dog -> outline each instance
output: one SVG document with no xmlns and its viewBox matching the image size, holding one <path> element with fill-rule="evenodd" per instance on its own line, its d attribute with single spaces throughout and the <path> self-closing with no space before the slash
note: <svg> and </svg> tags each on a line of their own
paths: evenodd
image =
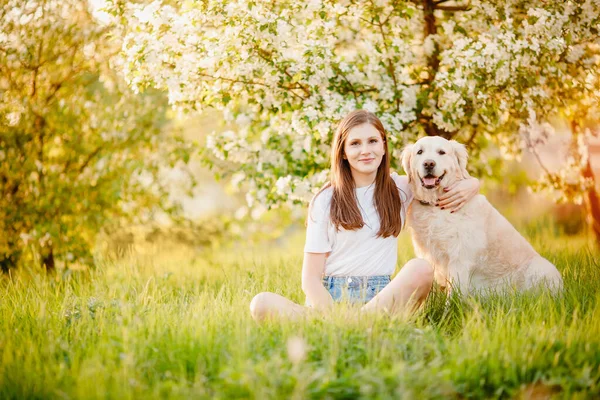
<svg viewBox="0 0 600 400">
<path fill-rule="evenodd" d="M 435 206 L 437 199 L 443 192 L 443 187 L 447 187 L 459 180 L 470 178 L 466 168 L 468 156 L 465 146 L 453 140 L 432 136 L 423 138 L 403 149 L 402 156 L 402 165 L 407 175 L 414 197 L 407 214 L 407 221 L 416 255 L 428 261 L 433 267 L 436 282 L 443 288 L 449 287 L 449 293 L 457 288 L 463 296 L 471 293 L 503 290 L 512 288 L 521 291 L 540 286 L 547 286 L 554 294 L 562 289 L 562 276 L 554 265 L 539 255 L 520 233 L 480 194 L 473 197 L 459 210 L 453 213 Z"/>
</svg>

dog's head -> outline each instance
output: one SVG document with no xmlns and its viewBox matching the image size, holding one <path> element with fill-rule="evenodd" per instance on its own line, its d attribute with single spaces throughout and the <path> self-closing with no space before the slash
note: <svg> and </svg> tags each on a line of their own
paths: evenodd
<svg viewBox="0 0 600 400">
<path fill-rule="evenodd" d="M 466 168 L 468 155 L 465 146 L 453 140 L 449 141 L 439 136 L 430 136 L 419 139 L 416 143 L 406 146 L 402 153 L 402 164 L 412 186 L 416 199 L 430 202 L 438 196 L 438 192 L 458 180 L 470 178 Z"/>
</svg>

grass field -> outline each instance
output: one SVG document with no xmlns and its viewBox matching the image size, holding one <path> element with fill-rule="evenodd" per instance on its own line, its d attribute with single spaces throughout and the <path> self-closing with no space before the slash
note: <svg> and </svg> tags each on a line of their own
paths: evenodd
<svg viewBox="0 0 600 400">
<path fill-rule="evenodd" d="M 547 223 L 521 230 L 544 256 L 557 264 L 565 279 L 565 295 L 556 299 L 544 294 L 483 299 L 454 299 L 446 308 L 443 295 L 434 291 L 423 311 L 410 321 L 387 317 L 367 318 L 341 308 L 331 316 L 295 322 L 279 322 L 258 326 L 249 317 L 248 304 L 255 293 L 267 290 L 282 294 L 298 302 L 305 301 L 300 289 L 301 237 L 291 241 L 287 247 L 233 248 L 217 253 L 199 253 L 184 249 L 148 249 L 116 262 L 105 261 L 92 272 L 73 272 L 50 278 L 25 270 L 0 279 L 0 398 L 113 398 L 117 399 L 166 398 L 415 398 L 600 398 L 600 267 L 597 254 L 584 237 L 562 237 Z M 400 264 L 413 256 L 409 238 L 402 234 Z"/>
</svg>

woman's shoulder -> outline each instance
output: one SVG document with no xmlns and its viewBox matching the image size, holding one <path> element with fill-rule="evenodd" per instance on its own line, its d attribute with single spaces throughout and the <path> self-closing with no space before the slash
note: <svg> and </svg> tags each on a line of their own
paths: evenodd
<svg viewBox="0 0 600 400">
<path fill-rule="evenodd" d="M 412 200 L 412 192 L 409 183 L 407 175 L 400 175 L 393 171 L 390 175 L 399 190 L 401 195 L 401 200 L 404 202 Z"/>
<path fill-rule="evenodd" d="M 309 209 L 320 214 L 326 213 L 329 210 L 333 193 L 333 188 L 330 186 L 325 188 L 320 191 L 314 196 L 310 202 Z"/>
<path fill-rule="evenodd" d="M 320 191 L 312 198 L 311 203 L 311 204 L 316 205 L 317 205 L 321 208 L 324 208 L 330 204 L 333 193 L 333 188 L 330 186 L 325 188 Z"/>
<path fill-rule="evenodd" d="M 408 176 L 406 175 L 399 175 L 397 172 L 393 171 L 390 175 L 398 187 L 399 188 L 403 190 L 405 190 L 409 187 L 408 180 Z"/>
</svg>

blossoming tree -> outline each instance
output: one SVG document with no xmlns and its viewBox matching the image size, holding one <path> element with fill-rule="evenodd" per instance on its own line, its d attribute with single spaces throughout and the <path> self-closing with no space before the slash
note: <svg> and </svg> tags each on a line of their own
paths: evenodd
<svg viewBox="0 0 600 400">
<path fill-rule="evenodd" d="M 377 113 L 390 133 L 390 143 L 396 165 L 403 144 L 423 135 L 439 135 L 465 142 L 483 166 L 488 155 L 481 151 L 491 142 L 500 149 L 501 157 L 518 157 L 524 149 L 533 151 L 553 133 L 549 120 L 558 116 L 572 122 L 572 153 L 567 164 L 557 172 L 546 171 L 535 187 L 555 192 L 559 200 L 581 201 L 586 196 L 599 212 L 593 177 L 585 172 L 589 166 L 586 143 L 598 118 L 600 47 L 599 30 L 600 0 L 500 0 L 460 2 L 441 0 L 398 1 L 386 0 L 356 1 L 188 1 L 177 7 L 159 1 L 131 7 L 114 0 L 109 8 L 122 18 L 125 35 L 123 47 L 125 73 L 131 86 L 140 89 L 150 86 L 168 91 L 170 103 L 183 111 L 200 111 L 210 107 L 219 110 L 232 129 L 214 133 L 207 141 L 206 150 L 219 167 L 233 173 L 232 181 L 247 188 L 249 205 L 259 210 L 285 202 L 305 201 L 328 177 L 328 153 L 335 123 L 351 110 L 361 107 Z M 600 240 L 600 215 L 596 213 L 595 226 Z"/>
<path fill-rule="evenodd" d="M 5 270 L 18 264 L 25 256 L 37 259 L 46 269 L 54 269 L 56 260 L 68 263 L 80 261 L 89 262 L 96 232 L 106 226 L 150 215 L 157 207 L 174 213 L 177 207 L 167 199 L 167 190 L 160 181 L 161 166 L 187 158 L 188 148 L 180 140 L 170 137 L 164 128 L 167 103 L 158 96 L 135 96 L 122 79 L 109 65 L 120 49 L 109 38 L 109 26 L 99 24 L 91 15 L 87 3 L 76 0 L 56 0 L 32 1 L 10 0 L 0 3 L 0 267 Z"/>
</svg>

